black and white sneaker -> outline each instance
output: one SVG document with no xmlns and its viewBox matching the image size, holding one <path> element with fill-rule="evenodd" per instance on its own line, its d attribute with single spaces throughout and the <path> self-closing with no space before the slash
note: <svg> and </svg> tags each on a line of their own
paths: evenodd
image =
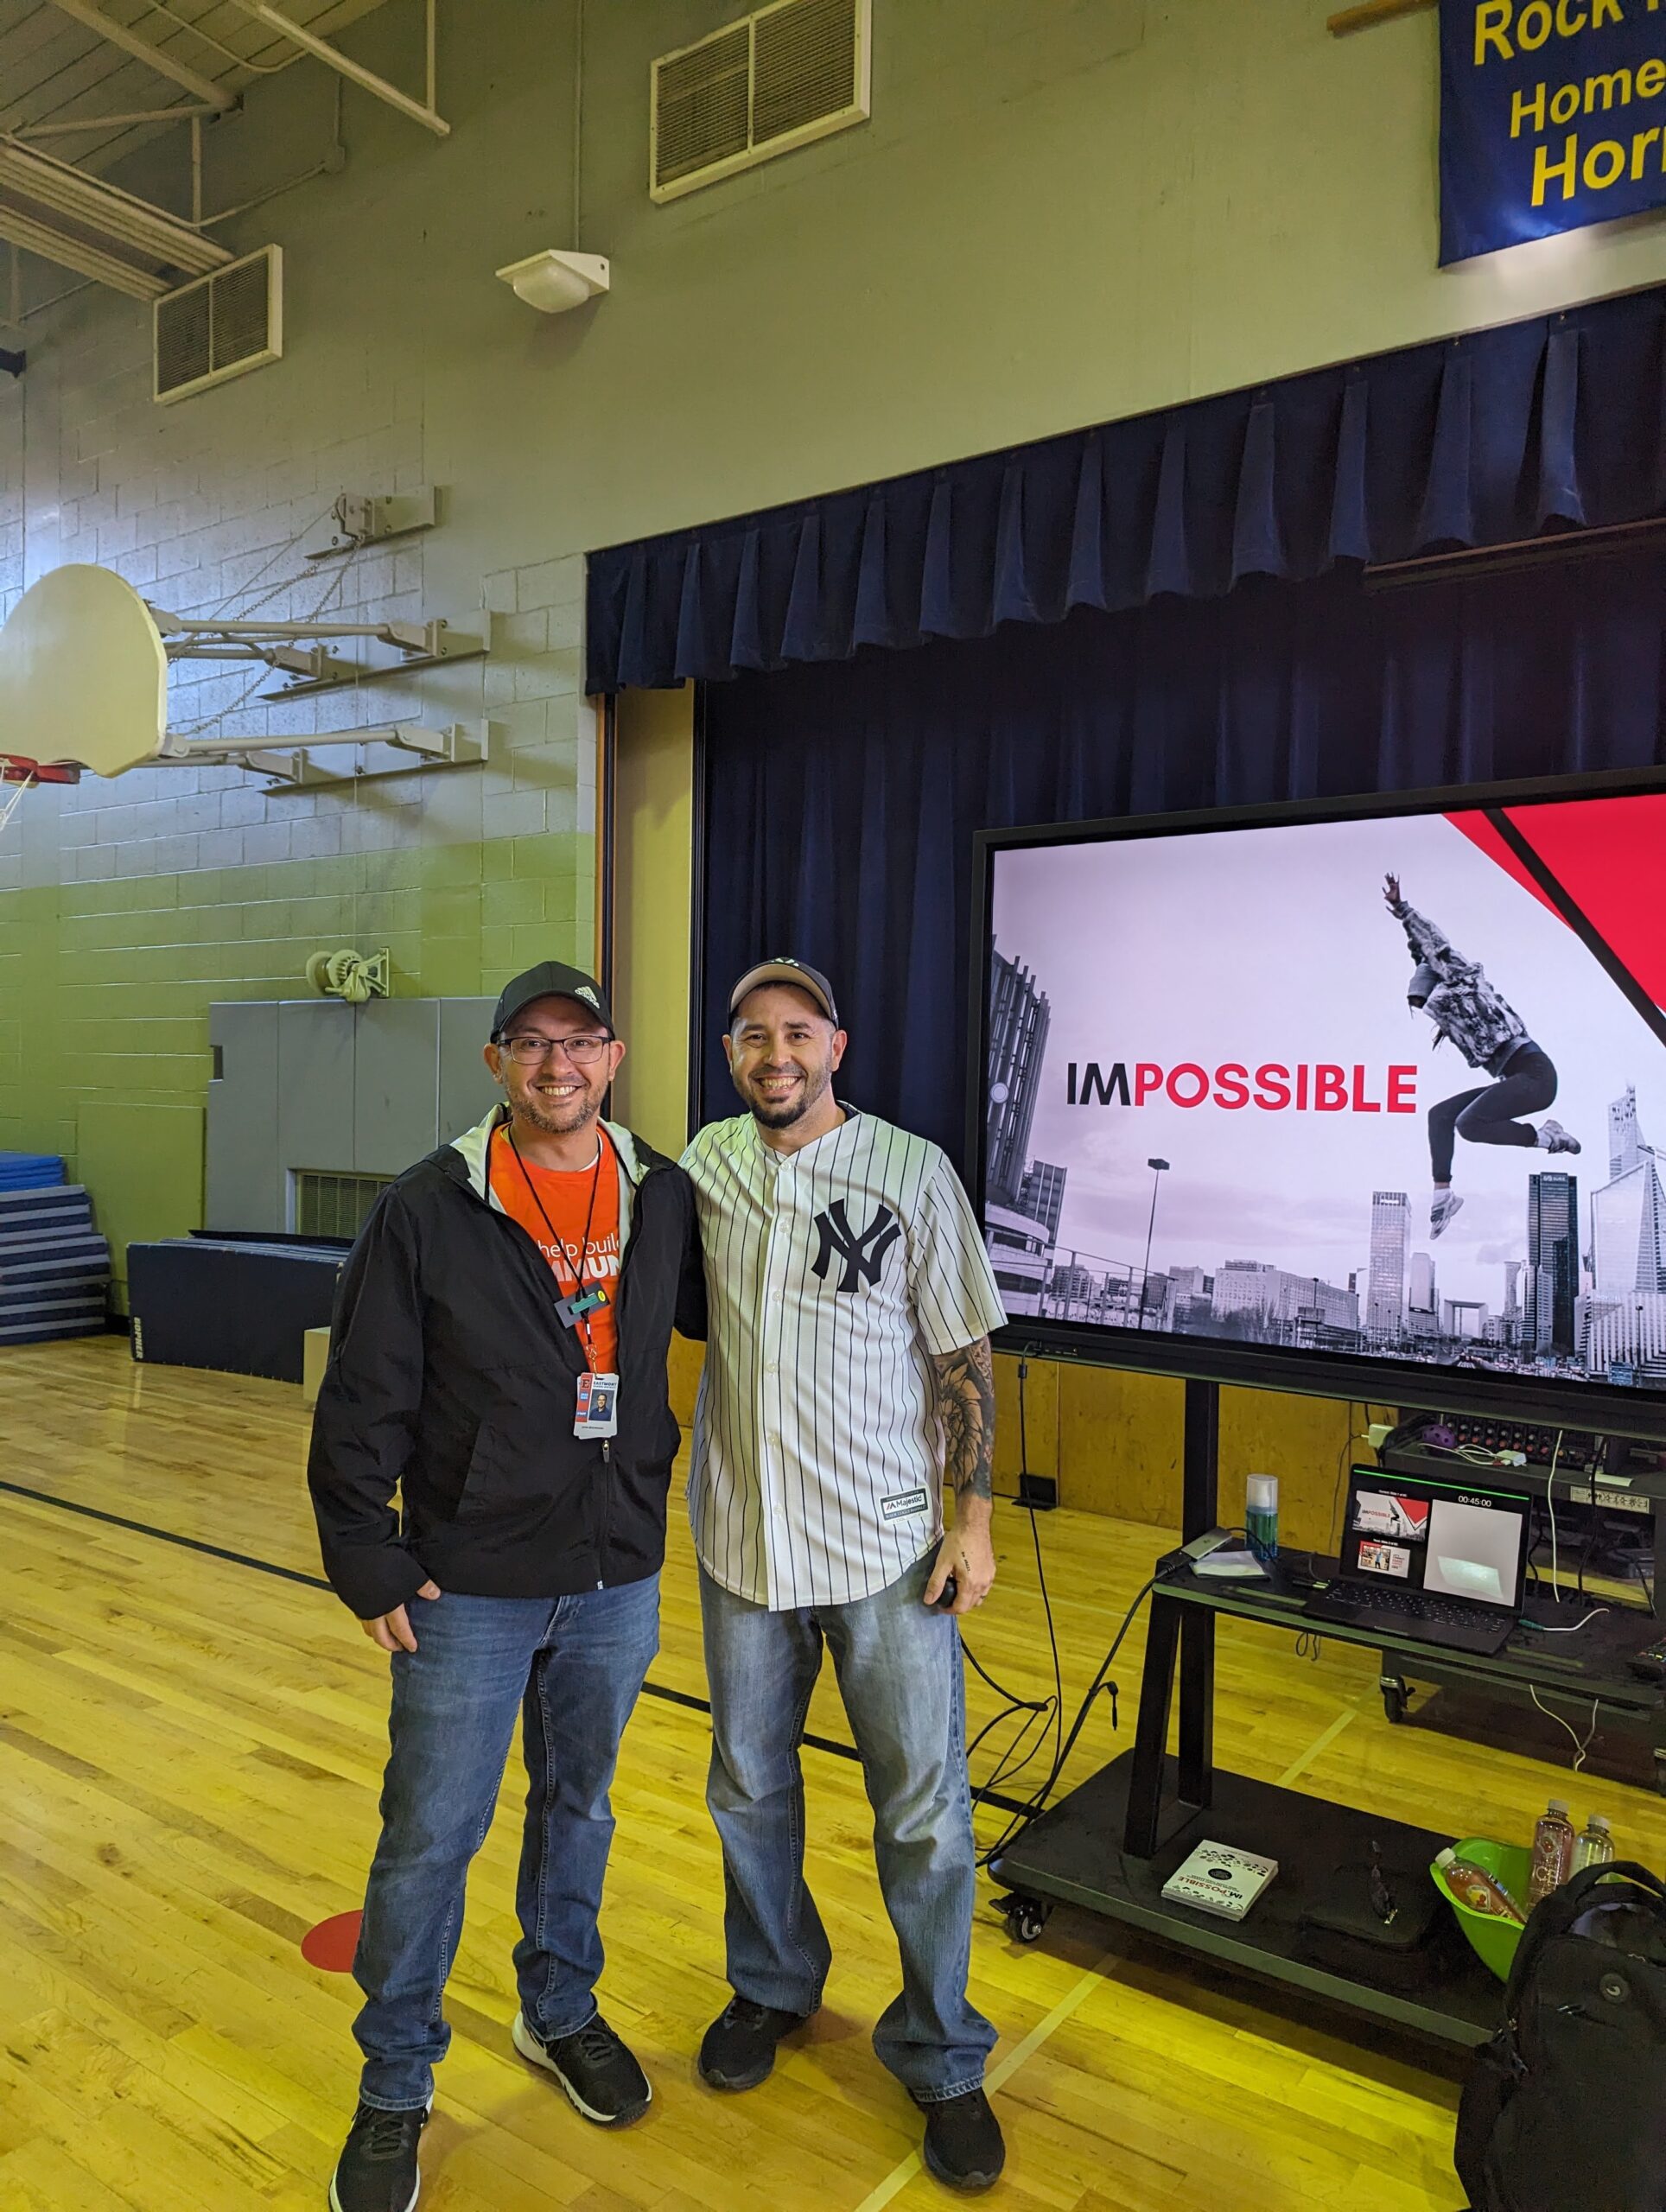
<svg viewBox="0 0 1666 2212">
<path fill-rule="evenodd" d="M 1539 1127 L 1537 1141 L 1539 1148 L 1551 1154 L 1580 1154 L 1581 1145 L 1555 1119 L 1547 1119 Z"/>
<path fill-rule="evenodd" d="M 332 2179 L 328 2201 L 332 2212 L 411 2212 L 421 2191 L 417 2145 L 430 2113 L 428 2106 L 390 2112 L 359 2103 Z"/>
<path fill-rule="evenodd" d="M 1432 1239 L 1439 1239 L 1465 1204 L 1464 1198 L 1448 1192 L 1434 1200 L 1430 1212 L 1430 1234 Z"/>
<path fill-rule="evenodd" d="M 698 2071 L 707 2085 L 726 2091 L 742 2091 L 760 2085 L 773 2070 L 778 2043 L 802 2024 L 805 2016 L 764 2005 L 735 1995 L 705 2033 L 699 2053 Z"/>
<path fill-rule="evenodd" d="M 992 2187 L 1005 2167 L 1005 2145 L 1000 2125 L 982 2087 L 952 2098 L 922 2104 L 926 2120 L 922 2157 L 928 2171 L 942 2184 L 963 2193 L 978 2193 Z"/>
<path fill-rule="evenodd" d="M 536 2033 L 522 2012 L 518 2012 L 511 2031 L 514 2047 L 526 2060 L 556 2075 L 575 2110 L 599 2126 L 625 2127 L 640 2118 L 652 2102 L 652 2088 L 642 2068 L 624 2042 L 598 2013 L 581 2030 L 547 2043 Z"/>
</svg>

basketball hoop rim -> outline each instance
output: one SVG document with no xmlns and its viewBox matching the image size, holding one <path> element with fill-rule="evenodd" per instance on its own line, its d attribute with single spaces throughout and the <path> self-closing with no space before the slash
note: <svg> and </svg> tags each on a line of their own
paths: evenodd
<svg viewBox="0 0 1666 2212">
<path fill-rule="evenodd" d="M 79 782 L 80 772 L 78 767 L 67 765 L 43 765 L 25 756 L 0 753 L 0 784 L 47 784 L 72 785 Z"/>
</svg>

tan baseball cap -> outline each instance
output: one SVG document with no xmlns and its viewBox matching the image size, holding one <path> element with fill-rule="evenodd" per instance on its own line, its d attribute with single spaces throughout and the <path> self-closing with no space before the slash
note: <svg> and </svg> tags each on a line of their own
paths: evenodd
<svg viewBox="0 0 1666 2212">
<path fill-rule="evenodd" d="M 798 988 L 812 998 L 829 1020 L 839 1027 L 839 1018 L 830 983 L 820 971 L 789 957 L 763 961 L 747 970 L 735 984 L 730 994 L 728 1011 L 731 1021 L 747 996 L 754 990 L 768 984 L 780 984 Z"/>
</svg>

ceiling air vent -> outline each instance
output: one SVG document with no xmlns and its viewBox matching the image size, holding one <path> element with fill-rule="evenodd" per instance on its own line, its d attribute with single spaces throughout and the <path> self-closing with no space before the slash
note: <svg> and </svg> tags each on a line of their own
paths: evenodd
<svg viewBox="0 0 1666 2212">
<path fill-rule="evenodd" d="M 654 200 L 666 201 L 867 118 L 870 111 L 871 0 L 775 0 L 775 3 L 725 27 L 696 45 L 661 57 L 652 64 L 650 191 Z"/>
<path fill-rule="evenodd" d="M 282 249 L 274 245 L 160 298 L 154 304 L 154 392 L 157 402 L 171 403 L 281 358 L 283 351 L 282 289 Z"/>
</svg>

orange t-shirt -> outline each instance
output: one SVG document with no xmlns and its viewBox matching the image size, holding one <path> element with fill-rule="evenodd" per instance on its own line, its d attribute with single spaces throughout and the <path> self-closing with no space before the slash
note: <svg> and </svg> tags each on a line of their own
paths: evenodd
<svg viewBox="0 0 1666 2212">
<path fill-rule="evenodd" d="M 597 1130 L 601 1150 L 598 1166 L 570 1172 L 545 1169 L 529 1161 L 509 1143 L 506 1124 L 494 1133 L 488 1156 L 491 1189 L 506 1212 L 535 1239 L 556 1277 L 563 1298 L 575 1294 L 581 1277 L 585 1289 L 598 1284 L 607 1292 L 608 1302 L 588 1312 L 578 1325 L 580 1344 L 594 1372 L 618 1372 L 617 1282 L 620 1265 L 619 1178 L 615 1152 L 605 1132 Z"/>
</svg>

